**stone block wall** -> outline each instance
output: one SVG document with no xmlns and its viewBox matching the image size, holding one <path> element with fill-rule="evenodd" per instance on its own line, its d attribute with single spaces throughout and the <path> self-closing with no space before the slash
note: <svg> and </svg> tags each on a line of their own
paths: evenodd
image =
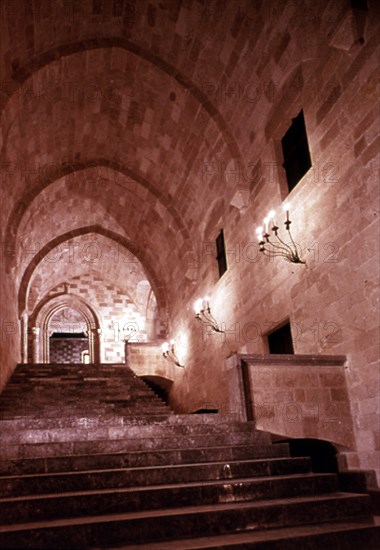
<svg viewBox="0 0 380 550">
<path fill-rule="evenodd" d="M 227 381 L 220 365 L 233 353 L 268 353 L 266 333 L 290 319 L 296 354 L 334 354 L 347 356 L 345 406 L 351 411 L 354 436 L 351 441 L 350 467 L 379 470 L 380 457 L 378 428 L 379 418 L 378 308 L 379 304 L 378 279 L 379 250 L 378 239 L 378 182 L 379 150 L 378 99 L 379 13 L 372 2 L 366 24 L 364 43 L 353 44 L 349 52 L 331 45 L 330 39 L 341 19 L 335 11 L 349 9 L 338 2 L 314 6 L 303 2 L 301 7 L 294 3 L 284 12 L 273 10 L 272 19 L 256 24 L 257 43 L 262 45 L 256 66 L 237 39 L 229 53 L 240 61 L 230 66 L 225 85 L 219 84 L 211 68 L 203 73 L 203 82 L 207 82 L 212 99 L 230 123 L 238 140 L 242 158 L 232 160 L 223 150 L 211 158 L 206 155 L 199 162 L 198 181 L 214 192 L 214 201 L 198 208 L 203 215 L 199 245 L 199 276 L 194 289 L 175 308 L 172 335 L 186 340 L 189 366 L 186 378 L 174 382 L 172 401 L 190 411 L 212 400 L 222 406 L 229 402 Z M 292 265 L 279 258 L 266 258 L 259 254 L 255 230 L 269 210 L 275 209 L 282 227 L 284 219 L 280 209 L 285 200 L 289 201 L 293 236 L 301 248 L 306 265 Z M 291 193 L 287 192 L 280 141 L 293 119 L 303 108 L 312 166 Z M 196 324 L 192 316 L 192 305 L 196 298 L 209 295 L 213 313 L 225 330 L 224 334 L 213 333 Z M 219 279 L 217 274 L 215 240 L 222 227 L 226 241 L 228 271 Z M 233 207 L 233 189 L 248 190 L 250 198 L 244 208 Z M 329 438 L 342 440 L 338 424 L 330 428 Z M 324 392 L 316 392 L 315 405 L 322 409 L 325 400 Z M 238 90 L 260 90 L 252 100 Z M 280 38 L 286 36 L 287 46 L 280 48 Z M 301 407 L 301 397 L 295 402 Z"/>
<path fill-rule="evenodd" d="M 50 338 L 50 363 L 81 364 L 82 362 L 82 352 L 88 349 L 88 338 Z"/>
<path fill-rule="evenodd" d="M 260 2 L 150 2 L 142 0 L 136 9 L 115 14 L 108 1 L 102 13 L 94 13 L 93 2 L 76 2 L 75 9 L 62 13 L 62 2 L 48 2 L 3 0 L 1 15 L 1 126 L 2 206 L 1 231 L 3 262 L 0 279 L 3 322 L 2 381 L 6 379 L 20 357 L 20 319 L 24 312 L 18 291 L 26 293 L 25 272 L 29 267 L 43 287 L 51 274 L 57 286 L 66 277 L 67 267 L 57 263 L 41 271 L 37 263 L 73 237 L 93 233 L 107 235 L 139 257 L 155 291 L 169 337 L 178 340 L 186 370 L 175 370 L 171 398 L 176 410 L 196 410 L 208 403 L 228 404 L 230 398 L 224 363 L 231 354 L 260 354 L 268 352 L 266 333 L 290 319 L 296 354 L 346 355 L 345 375 L 354 431 L 349 467 L 379 469 L 378 270 L 379 55 L 380 3 L 368 0 L 368 9 L 358 14 L 347 0 Z M 294 240 L 301 246 L 306 265 L 290 265 L 280 258 L 268 259 L 259 254 L 255 231 L 271 208 L 280 213 L 284 200 L 289 201 Z M 280 141 L 301 108 L 304 113 L 312 166 L 293 190 L 288 194 Z M 211 333 L 194 319 L 193 301 L 208 294 L 213 312 L 225 333 Z M 222 228 L 225 236 L 228 271 L 218 279 L 214 241 Z M 119 265 L 106 266 L 119 289 L 127 273 Z M 88 263 L 75 264 L 74 278 L 89 271 Z M 27 262 L 21 262 L 25 240 Z M 156 17 L 147 17 L 154 4 Z"/>
<path fill-rule="evenodd" d="M 99 317 L 101 332 L 101 360 L 106 363 L 121 363 L 125 362 L 124 349 L 124 337 L 131 336 L 133 341 L 147 341 L 146 318 L 141 310 L 128 294 L 126 289 L 121 289 L 94 273 L 90 273 L 71 278 L 65 287 L 61 285 L 52 290 L 48 296 L 52 297 L 63 290 L 78 296 L 93 306 Z M 66 328 L 70 331 L 70 322 Z M 66 332 L 64 325 L 61 331 Z"/>
<path fill-rule="evenodd" d="M 156 376 L 168 379 L 169 380 L 173 380 L 179 368 L 162 356 L 161 344 L 153 342 L 145 343 L 132 343 L 127 343 L 127 364 L 138 376 Z"/>
</svg>

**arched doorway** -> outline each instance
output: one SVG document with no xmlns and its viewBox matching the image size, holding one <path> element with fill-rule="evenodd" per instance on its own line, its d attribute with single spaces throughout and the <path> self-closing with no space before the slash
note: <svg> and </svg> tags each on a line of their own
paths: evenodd
<svg viewBox="0 0 380 550">
<path fill-rule="evenodd" d="M 67 336 L 70 332 L 66 332 L 62 329 L 70 327 L 70 319 L 73 323 L 75 332 L 71 331 L 71 334 L 78 334 L 86 343 L 86 348 L 82 349 L 78 355 L 80 345 L 76 346 L 76 357 L 79 357 L 73 362 L 100 363 L 100 341 L 101 331 L 98 316 L 92 308 L 78 296 L 71 294 L 61 294 L 43 302 L 29 320 L 29 333 L 31 337 L 28 354 L 28 361 L 36 363 L 47 363 L 52 362 L 50 340 L 55 332 L 58 337 L 63 335 L 69 338 L 76 338 L 76 336 Z"/>
<path fill-rule="evenodd" d="M 89 346 L 88 327 L 84 318 L 79 312 L 72 308 L 64 306 L 51 317 L 48 329 L 49 335 L 49 359 L 50 363 L 71 364 L 84 363 L 87 358 L 89 359 Z"/>
</svg>

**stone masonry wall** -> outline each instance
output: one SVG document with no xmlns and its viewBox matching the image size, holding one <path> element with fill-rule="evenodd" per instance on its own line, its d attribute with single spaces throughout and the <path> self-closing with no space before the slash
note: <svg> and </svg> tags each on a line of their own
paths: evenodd
<svg viewBox="0 0 380 550">
<path fill-rule="evenodd" d="M 96 233 L 119 244 L 139 259 L 156 295 L 167 337 L 175 338 L 185 369 L 174 371 L 170 397 L 175 410 L 192 411 L 212 402 L 222 411 L 230 398 L 224 361 L 234 353 L 268 353 L 266 332 L 290 319 L 296 354 L 346 355 L 346 389 L 353 421 L 353 435 L 348 467 L 379 470 L 378 269 L 379 54 L 380 6 L 378 0 L 368 0 L 368 10 L 356 10 L 348 0 L 240 1 L 178 2 L 142 1 L 113 9 L 113 2 L 75 2 L 64 10 L 60 1 L 5 0 L 1 3 L 0 64 L 1 86 L 1 293 L 3 332 L 1 370 L 3 383 L 20 357 L 20 324 L 29 282 L 36 275 L 42 289 L 49 280 L 49 269 L 39 270 L 42 261 L 70 239 Z M 284 219 L 280 211 L 285 200 L 289 201 L 294 240 L 301 246 L 306 265 L 292 265 L 280 258 L 270 259 L 259 255 L 255 230 L 269 210 L 274 209 L 282 228 Z M 280 140 L 302 108 L 304 113 L 312 166 L 293 190 L 288 194 Z M 206 294 L 224 333 L 212 333 L 194 319 L 193 302 Z M 229 270 L 219 279 L 215 258 L 215 237 L 224 229 Z M 66 267 L 57 263 L 51 270 L 56 286 L 66 279 Z M 115 288 L 122 289 L 124 276 L 115 263 L 111 277 Z M 70 278 L 88 274 L 88 266 L 80 264 Z M 82 295 L 97 304 L 97 297 L 88 290 Z M 27 261 L 22 261 L 24 241 L 27 247 Z M 106 323 L 110 324 L 111 312 L 106 311 Z"/>
<path fill-rule="evenodd" d="M 67 291 L 79 296 L 94 308 L 99 317 L 101 331 L 101 353 L 102 361 L 108 363 L 117 363 L 124 362 L 124 336 L 130 336 L 135 341 L 147 341 L 147 334 L 145 328 L 145 317 L 125 291 L 93 274 L 81 275 L 73 278 L 68 282 Z M 63 285 L 48 293 L 51 297 L 64 289 Z M 69 321 L 66 328 L 70 331 L 71 325 Z M 62 331 L 65 332 L 65 326 L 62 326 Z"/>
<path fill-rule="evenodd" d="M 88 349 L 88 338 L 50 338 L 50 363 L 56 363 L 75 364 L 82 363 L 82 352 Z"/>
</svg>

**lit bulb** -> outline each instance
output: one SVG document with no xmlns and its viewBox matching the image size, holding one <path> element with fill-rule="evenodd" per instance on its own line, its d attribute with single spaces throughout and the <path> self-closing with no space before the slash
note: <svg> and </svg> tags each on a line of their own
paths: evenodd
<svg viewBox="0 0 380 550">
<path fill-rule="evenodd" d="M 263 229 L 261 226 L 256 228 L 256 232 L 258 240 L 261 241 L 263 240 Z"/>
<path fill-rule="evenodd" d="M 275 211 L 273 210 L 271 210 L 268 214 L 268 219 L 271 220 L 272 220 L 272 226 L 273 226 L 277 225 L 275 223 L 275 218 L 274 220 L 275 215 Z"/>
<path fill-rule="evenodd" d="M 194 308 L 195 312 L 197 315 L 202 311 L 203 303 L 202 299 L 197 299 L 194 305 Z"/>
<path fill-rule="evenodd" d="M 169 345 L 166 341 L 165 343 L 163 343 L 161 347 L 162 351 L 163 354 L 168 352 L 169 350 Z"/>
<path fill-rule="evenodd" d="M 283 210 L 286 214 L 286 221 L 289 221 L 289 217 L 290 203 L 289 204 L 288 202 L 283 205 Z"/>
</svg>

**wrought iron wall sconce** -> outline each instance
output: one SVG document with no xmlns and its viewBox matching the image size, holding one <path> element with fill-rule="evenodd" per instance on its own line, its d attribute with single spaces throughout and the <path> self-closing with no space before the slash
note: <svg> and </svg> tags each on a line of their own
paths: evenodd
<svg viewBox="0 0 380 550">
<path fill-rule="evenodd" d="M 300 252 L 299 248 L 293 239 L 290 229 L 291 221 L 289 218 L 289 205 L 287 202 L 283 207 L 286 217 L 284 224 L 289 237 L 289 243 L 286 243 L 279 235 L 279 228 L 276 224 L 275 217 L 275 212 L 272 210 L 264 220 L 264 229 L 262 226 L 257 228 L 256 232 L 259 243 L 259 250 L 265 255 L 273 257 L 282 257 L 288 262 L 300 264 L 305 264 L 307 263 L 300 258 Z M 270 232 L 271 230 L 278 242 L 272 242 Z"/>
<path fill-rule="evenodd" d="M 225 333 L 220 327 L 216 320 L 211 313 L 211 310 L 208 297 L 197 300 L 194 305 L 195 313 L 196 313 L 195 317 L 204 324 L 210 327 L 214 332 Z"/>
<path fill-rule="evenodd" d="M 164 357 L 169 361 L 173 363 L 177 366 L 183 368 L 185 366 L 181 364 L 175 352 L 175 340 L 171 340 L 170 342 L 166 342 L 162 344 L 161 348 L 163 357 Z"/>
</svg>

